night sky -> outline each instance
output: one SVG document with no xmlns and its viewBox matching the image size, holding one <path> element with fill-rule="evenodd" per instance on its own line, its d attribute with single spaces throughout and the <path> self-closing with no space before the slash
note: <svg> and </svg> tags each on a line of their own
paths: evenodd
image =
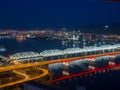
<svg viewBox="0 0 120 90">
<path fill-rule="evenodd" d="M 120 2 L 106 2 L 94 0 L 0 0 L 0 28 L 4 28 L 13 29 L 17 28 L 20 29 L 41 28 L 47 28 L 66 27 L 80 27 L 90 25 L 95 25 L 113 23 L 120 22 Z"/>
</svg>

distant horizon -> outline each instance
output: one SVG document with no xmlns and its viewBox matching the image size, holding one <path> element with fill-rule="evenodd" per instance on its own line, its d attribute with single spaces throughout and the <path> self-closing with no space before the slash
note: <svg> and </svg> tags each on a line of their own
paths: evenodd
<svg viewBox="0 0 120 90">
<path fill-rule="evenodd" d="M 0 26 L 0 30 L 38 30 L 51 29 L 58 29 L 62 28 L 71 29 L 86 29 L 90 27 L 94 27 L 101 26 L 99 27 L 113 24 L 115 25 L 116 24 L 120 24 L 120 22 L 115 22 L 111 23 L 97 24 L 88 25 L 80 26 L 70 26 L 72 27 L 68 26 L 70 27 L 61 26 L 57 27 L 58 26 L 54 27 L 39 27 L 41 26 L 36 27 L 32 26 L 34 27 L 24 27 L 26 28 L 20 27 L 16 27 L 18 28 L 12 27 L 5 27 L 1 28 Z"/>
</svg>

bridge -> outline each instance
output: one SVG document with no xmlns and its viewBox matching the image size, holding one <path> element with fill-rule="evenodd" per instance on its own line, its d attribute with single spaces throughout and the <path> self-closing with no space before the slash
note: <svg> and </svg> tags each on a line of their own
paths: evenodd
<svg viewBox="0 0 120 90">
<path fill-rule="evenodd" d="M 0 75 L 1 73 L 10 72 L 16 75 L 21 76 L 21 79 L 19 80 L 14 80 L 6 83 L 2 83 L 2 81 L 0 81 L 0 88 L 2 88 L 10 86 L 21 83 L 26 82 L 32 80 L 40 79 L 45 77 L 49 75 L 48 67 L 45 67 L 49 65 L 49 64 L 60 63 L 64 63 L 68 62 L 69 63 L 74 61 L 78 61 L 81 60 L 81 61 L 86 58 L 88 58 L 92 61 L 93 59 L 93 61 L 97 58 L 103 56 L 110 56 L 114 57 L 119 54 L 120 54 L 120 52 L 118 51 L 116 52 L 109 53 L 99 54 L 91 55 L 79 57 L 71 58 L 60 59 L 47 61 L 32 62 L 30 63 L 22 63 L 15 65 L 6 66 L 0 67 Z M 81 76 L 87 74 L 93 73 L 95 72 L 107 70 L 112 69 L 116 67 L 119 67 L 120 66 L 119 62 L 118 64 L 116 64 L 113 62 L 112 62 L 108 65 L 103 67 L 95 68 L 89 68 L 89 70 L 86 70 L 79 73 L 76 73 L 68 75 L 63 75 L 60 77 L 55 78 L 49 77 L 53 79 L 50 79 L 49 83 L 52 83 L 62 80 L 69 78 L 75 77 L 77 76 Z M 35 71 L 35 75 L 32 75 L 31 71 L 32 72 Z M 29 70 L 29 74 L 28 72 Z M 13 76 L 14 78 L 14 75 Z"/>
</svg>

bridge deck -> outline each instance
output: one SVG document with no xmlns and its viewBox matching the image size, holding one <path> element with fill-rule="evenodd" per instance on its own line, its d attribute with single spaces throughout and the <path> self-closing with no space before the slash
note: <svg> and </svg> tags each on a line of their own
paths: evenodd
<svg viewBox="0 0 120 90">
<path fill-rule="evenodd" d="M 28 75 L 21 73 L 15 70 L 26 68 L 38 66 L 48 65 L 48 64 L 61 62 L 68 61 L 78 60 L 86 58 L 95 58 L 100 56 L 111 55 L 115 55 L 120 54 L 120 52 L 115 52 L 111 53 L 99 54 L 94 55 L 86 56 L 71 58 L 63 59 L 56 60 L 46 61 L 31 63 L 24 64 L 14 65 L 4 67 L 0 67 L 0 73 L 7 71 L 9 71 L 13 70 L 14 73 L 21 75 L 25 77 L 23 80 L 20 80 L 15 82 L 7 83 L 9 84 L 0 85 L 0 88 L 3 88 L 4 87 L 13 85 L 21 83 L 32 80 L 39 78 L 40 78 L 47 75 L 48 74 L 48 70 L 41 68 L 40 69 L 43 73 L 39 76 L 31 78 L 28 77 Z M 110 67 L 108 68 L 112 68 L 114 67 Z M 92 72 L 94 71 L 89 71 Z M 52 82 L 54 82 L 53 80 Z"/>
<path fill-rule="evenodd" d="M 3 67 L 5 66 L 1 67 L 0 68 L 0 73 L 6 71 L 14 70 L 19 69 L 31 67 L 37 66 L 41 66 L 50 64 L 55 63 L 67 61 L 71 61 L 76 60 L 87 58 L 94 58 L 107 55 L 115 55 L 120 54 L 120 52 L 114 52 L 110 53 L 100 54 L 92 55 L 84 56 L 71 58 L 61 59 L 55 60 L 45 61 L 30 63 L 23 64 L 13 65 L 7 66 Z"/>
</svg>

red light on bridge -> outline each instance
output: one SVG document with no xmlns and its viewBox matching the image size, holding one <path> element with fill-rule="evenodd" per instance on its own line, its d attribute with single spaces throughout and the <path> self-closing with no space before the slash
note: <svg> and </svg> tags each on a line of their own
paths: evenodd
<svg viewBox="0 0 120 90">
<path fill-rule="evenodd" d="M 68 71 L 63 70 L 63 75 L 70 75 Z"/>
<path fill-rule="evenodd" d="M 88 67 L 90 70 L 94 70 L 96 68 L 92 66 L 88 66 Z"/>
<path fill-rule="evenodd" d="M 115 64 L 115 62 L 108 61 L 110 62 L 107 64 L 112 65 L 114 66 Z"/>
<path fill-rule="evenodd" d="M 65 61 L 64 63 L 63 61 L 63 64 L 68 66 L 70 62 L 69 61 Z"/>
</svg>

